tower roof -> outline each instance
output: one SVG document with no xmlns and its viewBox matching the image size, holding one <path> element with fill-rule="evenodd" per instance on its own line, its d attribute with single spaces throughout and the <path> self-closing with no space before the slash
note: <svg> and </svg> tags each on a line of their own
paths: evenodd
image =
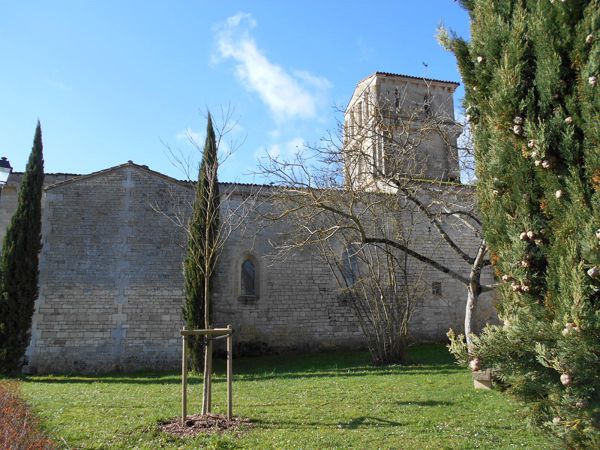
<svg viewBox="0 0 600 450">
<path fill-rule="evenodd" d="M 357 90 L 362 83 L 369 79 L 394 78 L 400 80 L 409 80 L 429 82 L 444 85 L 444 89 L 449 89 L 453 93 L 460 83 L 456 82 L 416 76 L 386 72 L 377 71 L 360 80 L 357 84 L 353 94 L 346 107 L 346 111 L 350 108 L 356 95 Z"/>
<path fill-rule="evenodd" d="M 457 87 L 461 84 L 453 81 L 442 80 L 424 77 L 401 74 L 386 72 L 382 72 L 378 71 L 366 78 L 368 78 L 373 75 L 378 76 L 382 76 L 402 78 L 406 79 L 419 80 L 427 81 L 445 84 L 453 85 Z"/>
</svg>

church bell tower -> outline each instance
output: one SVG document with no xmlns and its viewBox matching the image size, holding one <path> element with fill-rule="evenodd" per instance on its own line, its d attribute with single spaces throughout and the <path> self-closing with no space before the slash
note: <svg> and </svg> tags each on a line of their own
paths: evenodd
<svg viewBox="0 0 600 450">
<path fill-rule="evenodd" d="M 381 72 L 376 72 L 358 83 L 344 115 L 344 155 L 346 184 L 368 190 L 389 190 L 393 178 L 406 178 L 423 180 L 460 181 L 458 158 L 457 139 L 462 129 L 455 121 L 453 94 L 459 83 Z"/>
</svg>

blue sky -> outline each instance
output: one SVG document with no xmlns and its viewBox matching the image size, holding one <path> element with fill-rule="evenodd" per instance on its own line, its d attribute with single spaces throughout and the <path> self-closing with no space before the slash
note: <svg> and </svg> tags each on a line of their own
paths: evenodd
<svg viewBox="0 0 600 450">
<path fill-rule="evenodd" d="M 440 22 L 467 38 L 469 17 L 454 0 L 388 1 L 237 1 L 10 1 L 0 0 L 0 154 L 9 158 L 15 170 L 23 171 L 30 150 L 37 118 L 42 123 L 46 172 L 89 173 L 131 160 L 180 179 L 186 176 L 169 161 L 165 144 L 189 154 L 188 134 L 202 140 L 208 107 L 218 119 L 221 107 L 234 106 L 237 125 L 229 137 L 241 145 L 220 170 L 221 181 L 253 181 L 252 171 L 259 156 L 267 152 L 287 156 L 304 142 L 316 142 L 342 118 L 335 107 L 344 107 L 358 81 L 376 70 L 460 81 L 454 57 L 439 46 L 434 36 Z M 463 93 L 459 87 L 457 101 Z"/>
</svg>

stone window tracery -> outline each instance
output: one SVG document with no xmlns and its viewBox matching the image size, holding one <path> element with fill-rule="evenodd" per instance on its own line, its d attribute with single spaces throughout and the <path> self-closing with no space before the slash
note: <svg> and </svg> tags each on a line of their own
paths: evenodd
<svg viewBox="0 0 600 450">
<path fill-rule="evenodd" d="M 241 296 L 257 296 L 256 283 L 256 270 L 254 262 L 250 259 L 245 259 L 241 266 Z"/>
<path fill-rule="evenodd" d="M 350 245 L 343 251 L 342 256 L 342 275 L 347 287 L 351 287 L 357 282 L 359 275 L 359 269 L 357 253 L 358 250 L 356 246 Z"/>
</svg>

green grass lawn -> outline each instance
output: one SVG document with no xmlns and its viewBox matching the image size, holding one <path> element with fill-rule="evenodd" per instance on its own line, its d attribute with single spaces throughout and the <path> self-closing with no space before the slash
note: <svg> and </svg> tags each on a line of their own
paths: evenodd
<svg viewBox="0 0 600 450">
<path fill-rule="evenodd" d="M 449 448 L 552 448 L 558 445 L 536 431 L 526 427 L 521 405 L 499 392 L 474 390 L 469 372 L 456 366 L 444 347 L 435 345 L 412 347 L 410 366 L 371 367 L 367 353 L 336 352 L 234 359 L 234 414 L 249 418 L 254 426 L 237 434 L 182 439 L 170 437 L 157 431 L 157 422 L 180 414 L 180 375 L 176 373 L 148 373 L 93 376 L 34 376 L 26 378 L 23 384 L 24 394 L 52 438 L 66 448 L 306 448 L 400 448 L 404 449 Z M 224 367 L 218 360 L 214 396 L 215 412 L 225 412 L 225 386 Z M 200 412 L 201 390 L 199 376 L 192 376 L 190 392 L 190 413 Z"/>
</svg>

